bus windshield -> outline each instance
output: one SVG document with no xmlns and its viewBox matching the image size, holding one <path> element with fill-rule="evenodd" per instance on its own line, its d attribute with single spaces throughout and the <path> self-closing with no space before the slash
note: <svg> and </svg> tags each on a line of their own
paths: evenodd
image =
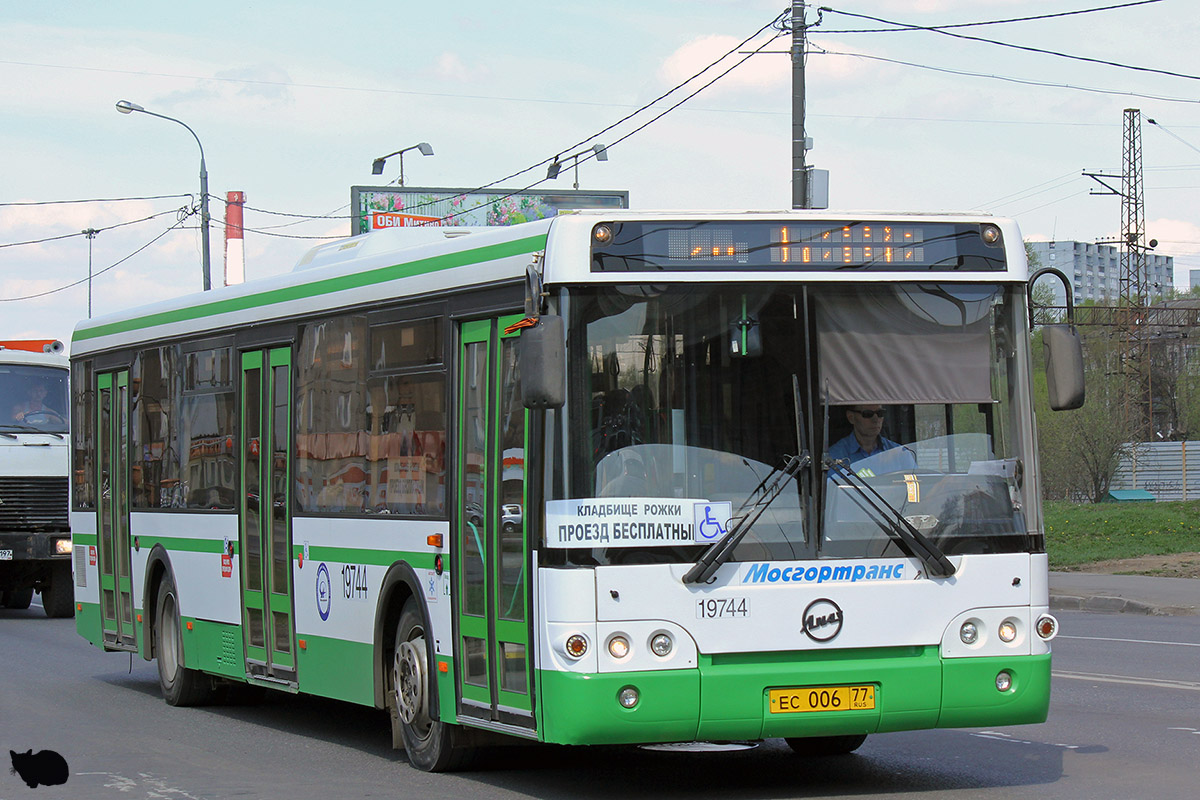
<svg viewBox="0 0 1200 800">
<path fill-rule="evenodd" d="M 669 506 L 690 520 L 689 502 L 705 504 L 695 518 L 692 542 L 631 542 L 571 551 L 582 563 L 692 562 L 712 536 L 697 529 L 710 517 L 721 531 L 755 503 L 770 475 L 791 456 L 810 453 L 813 465 L 790 478 L 732 553 L 733 561 L 912 556 L 892 526 L 910 526 L 947 553 L 1020 552 L 1030 548 L 1023 511 L 1021 415 L 1012 398 L 1020 338 L 1010 332 L 1021 323 L 1022 293 L 996 285 L 722 285 L 588 288 L 570 292 L 565 303 L 572 365 L 565 421 L 550 446 L 561 448 L 565 475 L 552 499 L 597 499 L 601 510 L 638 512 L 634 504 L 609 502 L 622 497 L 650 506 L 653 500 L 684 502 Z M 875 423 L 876 450 L 854 439 L 860 415 Z"/>
<path fill-rule="evenodd" d="M 68 370 L 60 368 L 21 364 L 0 364 L 0 433 L 18 433 L 39 432 L 60 434 L 68 432 L 66 413 L 68 398 L 67 384 Z"/>
</svg>

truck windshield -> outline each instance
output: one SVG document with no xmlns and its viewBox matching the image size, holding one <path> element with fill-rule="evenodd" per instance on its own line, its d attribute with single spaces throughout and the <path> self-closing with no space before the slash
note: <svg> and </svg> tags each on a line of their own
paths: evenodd
<svg viewBox="0 0 1200 800">
<path fill-rule="evenodd" d="M 1025 417 L 1015 409 L 1011 394 L 1023 340 L 1011 332 L 1021 321 L 1021 293 L 998 286 L 836 285 L 772 285 L 732 286 L 706 285 L 588 287 L 567 293 L 569 386 L 567 409 L 549 438 L 552 462 L 564 465 L 552 479 L 548 525 L 584 532 L 576 539 L 561 537 L 546 546 L 566 550 L 566 559 L 588 564 L 696 561 L 772 472 L 793 457 L 810 452 L 813 463 L 779 492 L 732 552 L 731 562 L 906 555 L 888 531 L 898 516 L 947 553 L 1021 551 L 1031 546 L 1026 531 L 1020 428 Z M 864 410 L 886 447 L 855 448 L 854 461 L 841 456 Z M 664 524 L 680 528 L 665 543 L 630 533 L 661 530 Z M 829 467 L 831 454 L 860 480 L 840 480 Z M 862 507 L 866 483 L 875 502 L 892 507 L 885 515 Z M 607 538 L 587 538 L 597 530 Z"/>
<path fill-rule="evenodd" d="M 22 364 L 0 364 L 0 432 L 17 433 L 39 432 L 54 433 L 67 433 L 66 413 L 68 398 L 67 382 L 69 373 L 65 369 Z"/>
</svg>

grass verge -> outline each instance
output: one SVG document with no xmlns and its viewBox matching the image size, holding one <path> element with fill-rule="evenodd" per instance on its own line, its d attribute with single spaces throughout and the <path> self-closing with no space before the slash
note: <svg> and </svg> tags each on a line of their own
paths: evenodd
<svg viewBox="0 0 1200 800">
<path fill-rule="evenodd" d="M 1076 504 L 1065 502 L 1049 502 L 1045 503 L 1046 545 L 1051 570 L 1060 569 L 1101 561 L 1188 552 L 1200 552 L 1200 501 L 1181 502 L 1151 502 Z"/>
</svg>

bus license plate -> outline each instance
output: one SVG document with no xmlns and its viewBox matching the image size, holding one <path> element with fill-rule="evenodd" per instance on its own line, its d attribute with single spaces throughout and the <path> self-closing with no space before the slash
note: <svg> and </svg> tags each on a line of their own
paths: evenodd
<svg viewBox="0 0 1200 800">
<path fill-rule="evenodd" d="M 870 685 L 774 689 L 769 691 L 770 713 L 796 713 L 805 712 L 870 710 L 875 708 L 875 687 Z"/>
<path fill-rule="evenodd" d="M 13 560 L 13 551 L 10 549 L 0 549 L 0 560 Z"/>
</svg>

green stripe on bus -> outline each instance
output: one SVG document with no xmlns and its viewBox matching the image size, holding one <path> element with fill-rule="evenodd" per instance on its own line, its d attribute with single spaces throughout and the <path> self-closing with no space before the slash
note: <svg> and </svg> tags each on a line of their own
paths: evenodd
<svg viewBox="0 0 1200 800">
<path fill-rule="evenodd" d="M 415 569 L 434 569 L 436 552 L 421 553 L 388 551 L 339 547 L 316 547 L 310 546 L 308 554 L 304 559 L 305 563 L 310 562 L 328 562 L 389 567 L 400 561 L 406 562 Z M 299 558 L 304 552 L 303 544 L 293 543 L 293 559 Z"/>
<path fill-rule="evenodd" d="M 547 234 L 532 237 L 365 271 L 262 292 L 241 297 L 230 298 L 77 330 L 72 341 L 82 341 L 161 325 L 188 321 L 344 291 L 448 269 L 535 252 L 545 247 Z"/>
</svg>

